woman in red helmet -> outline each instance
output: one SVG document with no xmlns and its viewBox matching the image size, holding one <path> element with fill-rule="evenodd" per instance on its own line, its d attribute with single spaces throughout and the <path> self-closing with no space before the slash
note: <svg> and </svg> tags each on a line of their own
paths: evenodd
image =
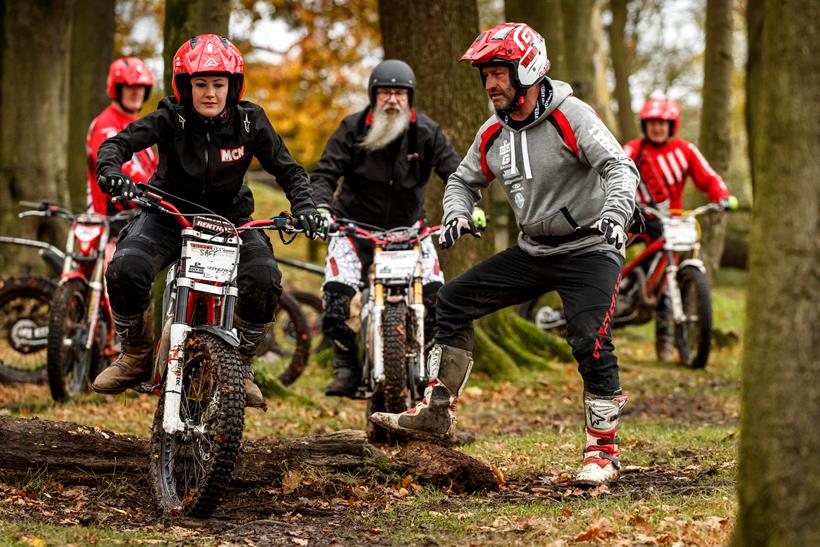
<svg viewBox="0 0 820 547">
<path fill-rule="evenodd" d="M 127 125 L 135 120 L 144 103 L 150 95 L 154 80 L 152 73 L 142 61 L 133 57 L 124 57 L 114 61 L 110 66 L 106 84 L 107 94 L 112 102 L 92 122 L 89 127 L 86 144 L 88 184 L 88 203 L 90 211 L 105 215 L 115 214 L 117 208 L 102 191 L 96 181 L 96 165 L 98 149 L 102 142 L 123 130 Z M 157 159 L 153 149 L 149 147 L 133 154 L 131 158 L 122 165 L 122 171 L 136 183 L 147 183 L 156 171 Z M 118 231 L 118 227 L 112 227 L 112 233 Z"/>
<path fill-rule="evenodd" d="M 645 138 L 629 141 L 623 149 L 632 159 L 638 168 L 641 178 L 637 193 L 639 202 L 661 209 L 681 209 L 683 205 L 683 192 L 687 177 L 691 177 L 698 189 L 706 193 L 713 202 L 718 203 L 725 209 L 736 202 L 721 177 L 711 167 L 695 145 L 675 136 L 680 124 L 680 108 L 674 100 L 664 97 L 652 97 L 645 102 L 639 114 Z M 656 351 L 658 360 L 672 362 L 676 354 L 673 344 L 674 330 L 670 307 L 667 298 L 662 298 L 658 305 L 656 317 Z M 648 237 L 652 240 L 659 238 L 663 232 L 660 222 L 657 218 L 648 218 L 646 224 Z"/>
<path fill-rule="evenodd" d="M 134 197 L 137 189 L 132 179 L 122 171 L 122 164 L 136 152 L 157 144 L 160 164 L 150 183 L 182 199 L 172 200 L 183 213 L 201 213 L 205 207 L 237 224 L 247 221 L 254 210 L 253 193 L 242 181 L 254 156 L 265 170 L 274 175 L 290 201 L 294 215 L 302 221 L 307 236 L 315 237 L 320 220 L 309 190 L 307 173 L 292 157 L 260 106 L 241 99 L 244 90 L 243 59 L 236 47 L 224 37 L 204 33 L 185 42 L 173 57 L 173 97 L 163 98 L 156 111 L 135 122 L 100 146 L 96 172 L 100 188 L 110 196 Z M 117 249 L 105 274 L 116 328 L 124 349 L 118 360 L 96 378 L 92 388 L 101 393 L 119 393 L 138 382 L 149 370 L 152 347 L 148 314 L 151 284 L 156 274 L 179 257 L 180 231 L 176 222 L 164 216 L 143 211 L 120 232 Z M 274 313 L 281 292 L 280 275 L 269 240 L 261 230 L 242 233 L 242 249 L 237 280 L 239 288 L 235 325 L 240 337 L 240 351 L 247 362 L 246 405 L 263 406 L 262 394 L 253 382 L 250 361 Z"/>
</svg>

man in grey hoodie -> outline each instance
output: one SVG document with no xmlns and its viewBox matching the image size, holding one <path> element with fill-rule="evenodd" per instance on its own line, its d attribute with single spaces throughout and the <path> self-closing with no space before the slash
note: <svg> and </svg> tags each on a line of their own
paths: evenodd
<svg viewBox="0 0 820 547">
<path fill-rule="evenodd" d="M 526 301 L 555 289 L 562 299 L 567 320 L 567 338 L 583 378 L 586 437 L 583 465 L 576 482 L 595 486 L 617 478 L 619 468 L 618 419 L 627 399 L 621 391 L 610 325 L 623 263 L 625 230 L 633 214 L 638 176 L 636 167 L 592 109 L 574 96 L 568 84 L 545 77 L 549 66 L 544 38 L 524 23 L 505 23 L 480 34 L 461 59 L 478 67 L 496 114 L 483 124 L 464 160 L 448 180 L 444 197 L 444 228 L 439 243 L 446 249 L 465 233 L 475 233 L 470 214 L 481 193 L 495 177 L 502 184 L 520 227 L 518 244 L 484 261 L 448 283 L 439 291 L 437 336 L 427 367 L 432 378 L 420 405 L 401 414 L 375 413 L 370 420 L 387 429 L 422 438 L 445 439 L 454 433 L 456 404 L 472 368 L 473 321 L 496 310 Z"/>
</svg>

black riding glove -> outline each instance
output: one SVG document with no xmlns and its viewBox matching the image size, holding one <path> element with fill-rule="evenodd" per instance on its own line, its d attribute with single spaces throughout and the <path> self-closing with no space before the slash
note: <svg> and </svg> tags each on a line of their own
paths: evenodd
<svg viewBox="0 0 820 547">
<path fill-rule="evenodd" d="M 113 197 L 121 197 L 130 200 L 137 196 L 140 193 L 136 183 L 127 175 L 118 172 L 110 175 L 98 177 L 98 183 L 103 192 Z"/>
<path fill-rule="evenodd" d="M 307 208 L 295 213 L 294 216 L 300 223 L 305 236 L 313 240 L 323 235 L 327 228 L 325 221 L 325 217 L 314 208 Z"/>
</svg>

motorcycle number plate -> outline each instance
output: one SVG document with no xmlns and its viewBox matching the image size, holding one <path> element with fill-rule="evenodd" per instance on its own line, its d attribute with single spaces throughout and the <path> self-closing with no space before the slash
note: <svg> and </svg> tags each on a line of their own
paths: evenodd
<svg viewBox="0 0 820 547">
<path fill-rule="evenodd" d="M 188 241 L 185 245 L 185 255 L 187 259 L 185 263 L 185 277 L 196 280 L 223 283 L 231 280 L 238 257 L 238 248 L 196 241 Z"/>
<path fill-rule="evenodd" d="M 667 245 L 676 247 L 694 247 L 697 243 L 699 239 L 695 218 L 671 218 L 664 221 L 664 235 Z"/>
<path fill-rule="evenodd" d="M 419 258 L 419 251 L 408 250 L 406 251 L 383 251 L 375 254 L 374 260 L 376 268 L 376 278 L 389 278 L 391 279 L 412 277 L 415 273 Z"/>
</svg>

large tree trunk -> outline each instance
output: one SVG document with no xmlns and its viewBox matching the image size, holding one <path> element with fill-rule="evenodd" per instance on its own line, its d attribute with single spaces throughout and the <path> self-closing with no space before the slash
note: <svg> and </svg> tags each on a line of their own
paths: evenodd
<svg viewBox="0 0 820 547">
<path fill-rule="evenodd" d="M 629 78 L 632 72 L 631 48 L 627 46 L 626 27 L 628 12 L 627 8 L 628 0 L 611 0 L 610 4 L 612 15 L 612 21 L 608 28 L 611 58 L 615 79 L 615 94 L 618 106 L 618 112 L 617 117 L 620 142 L 625 142 L 639 136 L 639 132 L 635 115 L 632 109 L 632 98 L 629 83 Z"/>
<path fill-rule="evenodd" d="M 107 96 L 105 85 L 109 66 L 113 59 L 114 51 L 115 3 L 108 0 L 75 0 L 72 18 L 70 62 L 69 97 L 68 184 L 72 210 L 78 211 L 85 208 L 87 199 L 87 162 L 85 144 L 89 126 L 94 117 L 104 109 L 110 100 Z"/>
<path fill-rule="evenodd" d="M 506 22 L 523 22 L 528 24 L 545 38 L 548 55 L 551 65 L 549 76 L 555 79 L 564 80 L 568 77 L 566 73 L 566 66 L 564 58 L 564 40 L 563 23 L 561 11 L 561 0 L 539 0 L 535 2 L 528 0 L 506 0 L 504 4 Z"/>
<path fill-rule="evenodd" d="M 612 111 L 609 91 L 606 79 L 606 64 L 602 41 L 601 8 L 599 0 L 563 0 L 563 9 L 565 46 L 568 53 L 566 57 L 567 65 L 567 81 L 572 85 L 574 94 L 592 106 L 609 128 L 615 128 L 614 115 Z"/>
<path fill-rule="evenodd" d="M 22 221 L 16 218 L 19 200 L 55 199 L 66 202 L 68 197 L 66 178 L 66 151 L 68 135 L 68 111 L 67 107 L 69 47 L 70 0 L 50 0 L 37 2 L 6 2 L 0 5 L 3 9 L 2 78 L 0 85 L 0 180 L 0 232 L 7 235 L 22 234 L 60 244 L 58 224 L 29 219 Z M 0 263 L 0 271 L 7 267 L 9 263 Z"/>
<path fill-rule="evenodd" d="M 761 95 L 756 137 L 757 185 L 751 243 L 746 328 L 744 339 L 742 407 L 739 476 L 739 509 L 734 544 L 742 546 L 777 545 L 820 545 L 820 521 L 817 517 L 820 500 L 820 436 L 816 435 L 820 412 L 820 360 L 817 356 L 819 310 L 816 299 L 820 291 L 820 240 L 817 236 L 820 195 L 820 156 L 816 148 L 820 138 L 820 58 L 811 46 L 820 42 L 820 3 L 791 0 L 765 0 L 763 13 Z"/>
<path fill-rule="evenodd" d="M 458 153 L 465 154 L 472 142 L 479 127 L 489 117 L 488 100 L 483 91 L 477 70 L 465 63 L 458 63 L 459 59 L 479 33 L 478 9 L 475 0 L 425 0 L 409 3 L 392 0 L 380 0 L 379 11 L 385 57 L 402 59 L 413 67 L 418 81 L 414 105 L 441 125 Z M 494 239 L 492 230 L 488 229 L 480 240 L 466 237 L 450 249 L 440 253 L 441 262 L 448 276 L 453 277 L 494 252 Z M 443 185 L 432 181 L 426 192 L 426 209 L 431 223 L 441 220 Z M 485 209 L 490 210 L 490 201 L 485 199 Z"/>
<path fill-rule="evenodd" d="M 171 90 L 172 64 L 172 57 L 185 40 L 199 34 L 210 33 L 227 36 L 231 3 L 223 0 L 165 0 L 165 15 L 163 41 L 164 79 L 165 88 L 170 95 Z"/>
<path fill-rule="evenodd" d="M 731 155 L 731 140 L 732 54 L 732 3 L 721 0 L 707 0 L 706 13 L 706 43 L 704 57 L 704 79 L 700 137 L 699 142 L 702 153 L 718 173 L 725 177 L 728 172 Z M 702 218 L 703 237 L 701 254 L 711 278 L 717 270 L 724 245 L 726 221 L 725 215 L 714 215 Z"/>
<path fill-rule="evenodd" d="M 746 65 L 746 76 L 745 89 L 746 93 L 745 114 L 747 137 L 747 146 L 752 186 L 752 195 L 754 195 L 756 180 L 756 174 L 755 151 L 759 102 L 760 101 L 762 81 L 761 76 L 761 70 L 763 14 L 763 0 L 747 0 L 747 8 L 746 12 L 748 55 Z"/>
</svg>

